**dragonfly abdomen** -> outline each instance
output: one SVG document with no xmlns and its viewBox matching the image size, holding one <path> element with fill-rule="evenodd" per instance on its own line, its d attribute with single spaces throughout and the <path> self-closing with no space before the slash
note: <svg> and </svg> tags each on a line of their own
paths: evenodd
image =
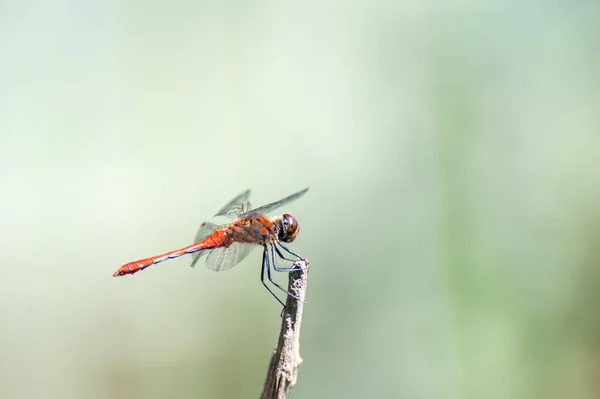
<svg viewBox="0 0 600 399">
<path fill-rule="evenodd" d="M 128 263 L 119 268 L 116 272 L 113 273 L 113 276 L 119 276 L 129 274 L 133 274 L 154 264 L 158 263 L 184 255 L 194 253 L 203 250 L 207 250 L 228 245 L 230 233 L 225 229 L 215 231 L 210 235 L 201 241 L 191 245 L 156 256 Z"/>
</svg>

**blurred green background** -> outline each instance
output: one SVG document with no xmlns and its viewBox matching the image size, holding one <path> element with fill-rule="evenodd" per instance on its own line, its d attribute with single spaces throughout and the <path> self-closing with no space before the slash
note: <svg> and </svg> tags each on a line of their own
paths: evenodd
<svg viewBox="0 0 600 399">
<path fill-rule="evenodd" d="M 282 210 L 299 217 L 302 230 L 291 248 L 312 262 L 301 342 L 303 362 L 293 398 L 600 398 L 600 155 L 600 4 L 594 1 L 520 2 L 385 1 L 329 2 L 60 1 L 0 3 L 0 251 L 0 398 L 249 398 L 258 396 L 278 333 L 280 307 L 260 285 L 260 251 L 256 251 L 238 267 L 222 274 L 188 266 L 190 257 L 165 262 L 136 275 L 113 279 L 110 274 L 122 264 L 190 244 L 198 225 L 239 192 L 251 187 L 255 206 L 274 201 L 309 185 L 309 194 Z"/>
</svg>

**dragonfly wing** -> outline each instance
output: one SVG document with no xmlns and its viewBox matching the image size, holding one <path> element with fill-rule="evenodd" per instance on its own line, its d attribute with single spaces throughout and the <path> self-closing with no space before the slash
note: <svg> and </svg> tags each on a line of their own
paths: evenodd
<svg viewBox="0 0 600 399">
<path fill-rule="evenodd" d="M 194 244 L 203 240 L 215 231 L 218 227 L 217 225 L 209 222 L 205 222 L 201 224 L 201 225 L 194 239 Z M 193 261 L 190 266 L 194 268 L 199 258 L 208 253 L 208 250 L 201 250 L 192 254 Z"/>
<path fill-rule="evenodd" d="M 253 211 L 260 214 L 267 214 L 273 211 L 277 208 L 297 199 L 303 195 L 309 190 L 306 188 L 298 192 L 275 202 L 267 204 L 253 210 Z"/>
<path fill-rule="evenodd" d="M 249 199 L 251 192 L 250 190 L 247 190 L 237 196 L 219 210 L 215 216 L 234 216 L 236 217 L 250 209 Z M 247 207 L 249 209 L 243 209 Z"/>
<path fill-rule="evenodd" d="M 228 247 L 221 247 L 211 250 L 206 260 L 206 265 L 210 270 L 217 271 L 226 270 L 238 264 L 255 248 L 254 244 L 235 242 Z"/>
</svg>

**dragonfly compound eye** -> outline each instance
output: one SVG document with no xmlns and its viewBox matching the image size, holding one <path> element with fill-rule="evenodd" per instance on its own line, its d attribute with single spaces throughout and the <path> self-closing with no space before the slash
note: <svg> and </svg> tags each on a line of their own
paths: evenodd
<svg viewBox="0 0 600 399">
<path fill-rule="evenodd" d="M 282 227 L 279 239 L 284 242 L 288 243 L 294 241 L 299 231 L 299 226 L 295 218 L 287 213 L 282 216 Z"/>
</svg>

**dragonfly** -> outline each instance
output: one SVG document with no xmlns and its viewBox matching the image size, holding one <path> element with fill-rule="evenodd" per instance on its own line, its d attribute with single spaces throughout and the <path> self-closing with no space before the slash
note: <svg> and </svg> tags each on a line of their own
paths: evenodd
<svg viewBox="0 0 600 399">
<path fill-rule="evenodd" d="M 265 272 L 269 282 L 287 295 L 300 300 L 297 296 L 284 289 L 272 279 L 271 268 L 278 272 L 288 272 L 308 268 L 308 261 L 291 251 L 284 243 L 292 243 L 296 238 L 300 229 L 297 219 L 288 213 L 271 218 L 266 215 L 302 196 L 309 190 L 306 188 L 280 200 L 252 209 L 249 200 L 251 191 L 247 190 L 237 196 L 221 208 L 214 217 L 223 216 L 231 219 L 229 223 L 219 225 L 209 222 L 202 223 L 191 245 L 159 255 L 127 263 L 114 272 L 113 277 L 136 273 L 152 265 L 188 254 L 192 254 L 192 267 L 194 267 L 200 258 L 207 254 L 205 265 L 211 270 L 216 271 L 227 270 L 241 262 L 257 246 L 263 246 L 261 274 L 261 281 L 265 288 L 285 307 L 283 303 L 265 282 Z M 291 267 L 278 267 L 278 258 L 292 263 Z M 293 257 L 292 259 L 285 257 L 284 252 Z"/>
</svg>

